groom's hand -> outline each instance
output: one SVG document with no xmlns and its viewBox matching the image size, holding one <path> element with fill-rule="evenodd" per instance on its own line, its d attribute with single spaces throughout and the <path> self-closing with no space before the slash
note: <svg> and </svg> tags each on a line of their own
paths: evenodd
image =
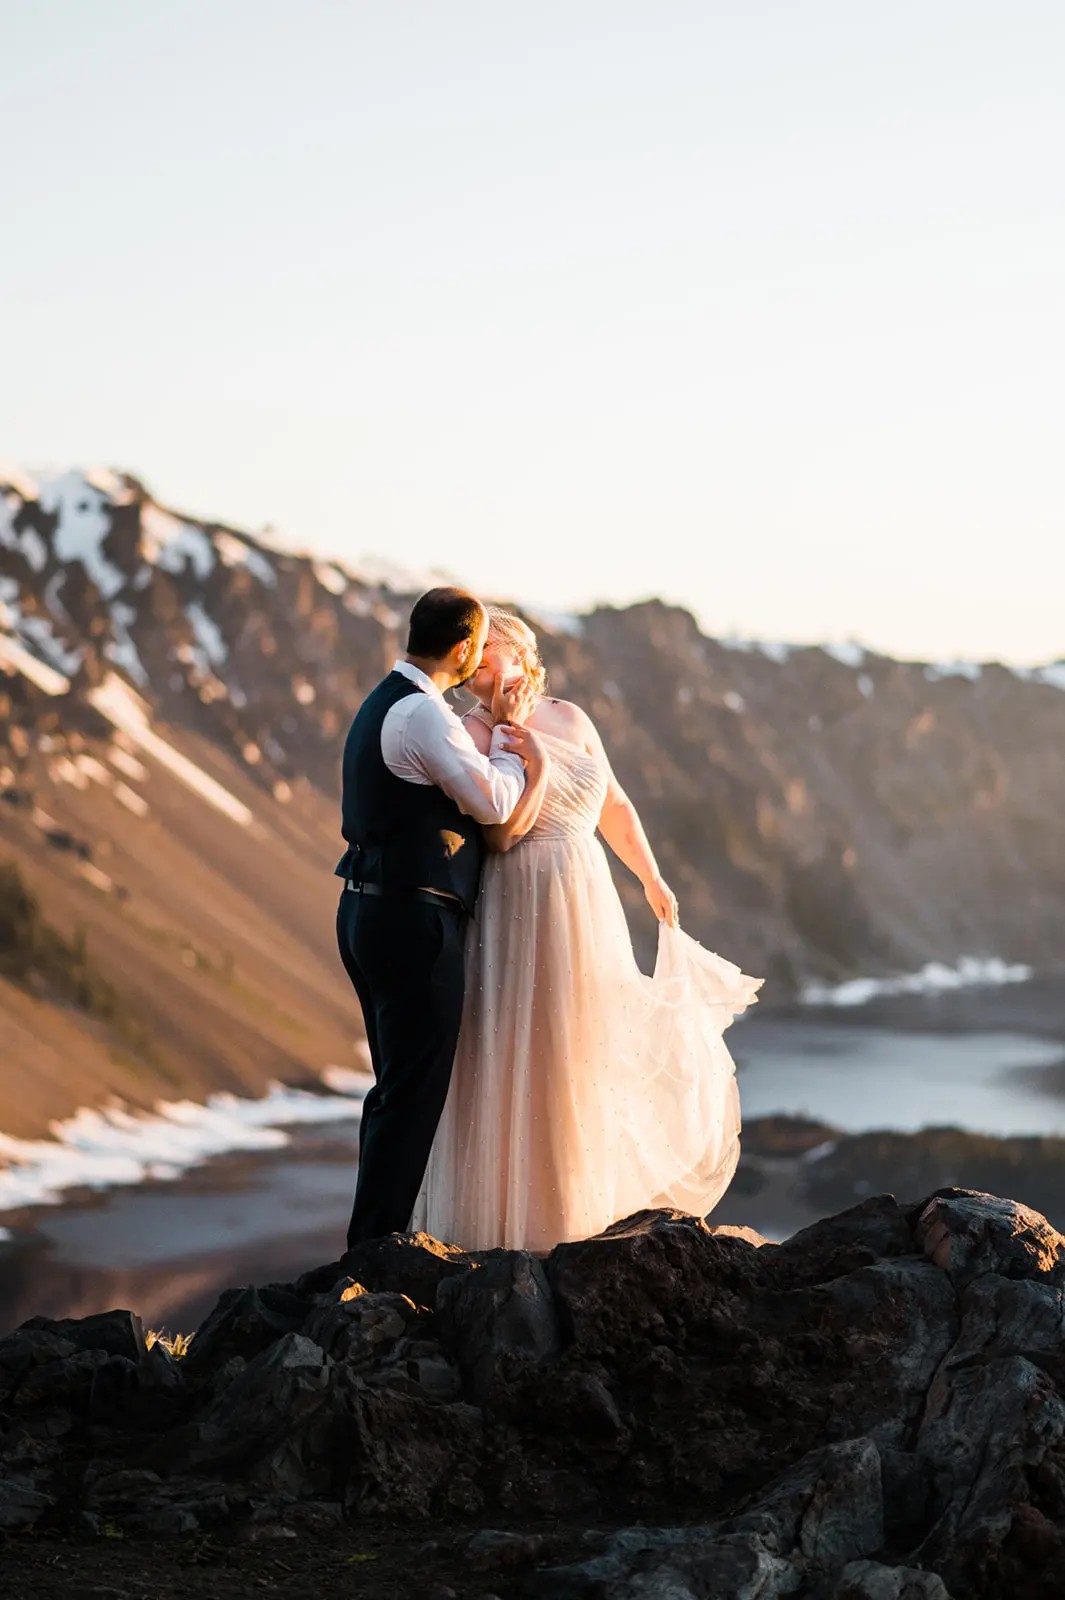
<svg viewBox="0 0 1065 1600">
<path fill-rule="evenodd" d="M 509 689 L 504 688 L 503 673 L 496 673 L 493 682 L 492 715 L 494 724 L 509 723 L 521 727 L 530 715 L 535 704 L 535 694 L 527 679 L 522 677 Z"/>
</svg>

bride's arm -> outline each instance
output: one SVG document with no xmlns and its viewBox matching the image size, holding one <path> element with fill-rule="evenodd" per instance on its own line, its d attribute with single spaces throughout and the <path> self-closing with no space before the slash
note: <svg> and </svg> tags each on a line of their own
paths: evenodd
<svg viewBox="0 0 1065 1600">
<path fill-rule="evenodd" d="M 598 830 L 609 847 L 640 882 L 647 900 L 657 918 L 675 927 L 678 918 L 676 898 L 661 874 L 638 813 L 614 774 L 597 729 L 589 717 L 581 711 L 581 729 L 587 749 L 602 761 L 608 777 L 608 787 L 598 824 Z"/>
<path fill-rule="evenodd" d="M 549 767 L 549 758 L 541 743 L 527 727 L 510 727 L 508 731 L 509 748 L 523 758 L 526 764 L 525 787 L 513 811 L 506 822 L 484 827 L 483 834 L 488 849 L 495 853 L 505 853 L 522 839 L 535 823 L 539 815 L 545 794 Z M 491 743 L 491 732 L 479 717 L 471 715 L 463 720 L 479 750 Z"/>
</svg>

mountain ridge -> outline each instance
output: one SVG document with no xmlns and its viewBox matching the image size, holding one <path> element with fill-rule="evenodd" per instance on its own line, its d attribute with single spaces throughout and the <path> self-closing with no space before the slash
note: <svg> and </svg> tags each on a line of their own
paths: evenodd
<svg viewBox="0 0 1065 1600">
<path fill-rule="evenodd" d="M 340 744 L 354 708 L 402 648 L 406 607 L 400 550 L 376 570 L 282 547 L 223 523 L 180 515 L 157 503 L 135 475 L 94 468 L 39 481 L 0 472 L 0 855 L 16 860 L 48 923 L 62 933 L 85 927 L 91 959 L 158 1040 L 157 1065 L 116 1063 L 129 1049 L 46 998 L 0 1000 L 0 1015 L 20 1017 L 16 1070 L 0 1101 L 0 1128 L 23 1134 L 110 1092 L 146 1103 L 163 1088 L 256 1090 L 273 1076 L 300 1082 L 351 1056 L 359 1026 L 333 947 Z M 534 614 L 555 692 L 579 701 L 598 723 L 618 774 L 641 813 L 690 933 L 766 979 L 765 1002 L 789 1000 L 807 984 L 912 972 L 931 962 L 998 959 L 1056 972 L 1065 959 L 1065 668 L 902 662 L 855 645 L 795 646 L 709 638 L 686 610 L 647 601 L 548 619 Z M 639 954 L 650 956 L 654 931 L 637 884 L 618 874 Z M 70 1056 L 81 1049 L 97 1064 L 89 1075 Z"/>
</svg>

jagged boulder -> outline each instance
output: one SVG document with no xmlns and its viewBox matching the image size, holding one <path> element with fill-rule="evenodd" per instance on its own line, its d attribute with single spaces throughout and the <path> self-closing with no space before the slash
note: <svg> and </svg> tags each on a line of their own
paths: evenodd
<svg viewBox="0 0 1065 1600">
<path fill-rule="evenodd" d="M 5 1393 L 11 1393 L 29 1368 L 73 1355 L 77 1347 L 73 1341 L 46 1329 L 36 1330 L 22 1328 L 0 1338 L 0 1385 Z"/>
<path fill-rule="evenodd" d="M 287 1286 L 268 1285 L 261 1288 L 250 1286 L 225 1291 L 192 1340 L 184 1365 L 185 1373 L 193 1382 L 203 1378 L 234 1357 L 250 1360 L 285 1334 L 297 1331 L 307 1316 L 307 1300 Z"/>
<path fill-rule="evenodd" d="M 435 1319 L 443 1345 L 458 1363 L 473 1398 L 482 1402 L 524 1363 L 549 1361 L 559 1354 L 563 1341 L 558 1310 L 542 1264 L 527 1252 L 513 1252 L 488 1260 L 475 1270 L 442 1279 L 437 1291 Z"/>
<path fill-rule="evenodd" d="M 442 1518 L 479 1512 L 491 1492 L 486 1472 L 485 1418 L 479 1409 L 463 1402 L 447 1403 L 398 1391 L 392 1386 L 372 1387 L 357 1377 L 352 1384 L 351 1403 L 336 1438 L 338 1471 L 337 1486 L 348 1514 L 355 1517 L 385 1515 L 389 1517 Z"/>
<path fill-rule="evenodd" d="M 934 1194 L 918 1211 L 915 1235 L 924 1252 L 960 1286 L 985 1273 L 996 1273 L 1004 1277 L 1045 1279 L 1058 1283 L 1065 1282 L 1065 1238 L 1038 1213 L 1013 1201 L 964 1189 L 951 1189 Z"/>
<path fill-rule="evenodd" d="M 908 1567 L 892 1567 L 868 1559 L 847 1563 L 823 1600 L 952 1600 L 941 1579 L 936 1573 Z"/>
<path fill-rule="evenodd" d="M 42 1317 L 33 1317 L 22 1323 L 19 1333 L 45 1333 L 68 1342 L 80 1351 L 101 1351 L 136 1362 L 146 1354 L 146 1343 L 140 1317 L 130 1310 L 114 1310 L 77 1319 L 54 1320 Z"/>
<path fill-rule="evenodd" d="M 760 1254 L 756 1247 L 733 1236 L 713 1234 L 703 1220 L 672 1211 L 644 1211 L 627 1218 L 589 1240 L 558 1245 L 547 1260 L 547 1277 L 559 1306 L 565 1335 L 588 1355 L 610 1355 L 623 1348 L 631 1352 L 658 1342 L 665 1335 L 704 1313 L 726 1283 L 754 1275 L 746 1260 Z"/>
<path fill-rule="evenodd" d="M 437 1286 L 446 1278 L 469 1271 L 486 1253 L 471 1253 L 422 1233 L 408 1234 L 394 1233 L 381 1238 L 367 1241 L 348 1251 L 335 1262 L 313 1269 L 299 1279 L 294 1287 L 300 1295 L 327 1293 L 341 1280 L 352 1280 L 371 1290 L 403 1293 L 417 1304 L 431 1308 L 435 1304 Z"/>
<path fill-rule="evenodd" d="M 300 1498 L 315 1498 L 332 1482 L 333 1414 L 329 1390 L 334 1365 L 317 1344 L 298 1333 L 287 1333 L 253 1359 L 195 1421 L 159 1441 L 143 1459 L 160 1473 L 232 1473 Z"/>
<path fill-rule="evenodd" d="M 355 1369 L 370 1367 L 392 1347 L 418 1319 L 417 1308 L 407 1296 L 394 1293 L 353 1293 L 349 1291 L 332 1302 L 317 1306 L 301 1325 L 301 1332 L 335 1360 Z"/>
<path fill-rule="evenodd" d="M 872 1195 L 839 1213 L 802 1228 L 767 1253 L 760 1264 L 771 1276 L 771 1281 L 783 1288 L 824 1282 L 883 1260 L 913 1254 L 913 1234 L 909 1216 L 893 1195 Z"/>
</svg>

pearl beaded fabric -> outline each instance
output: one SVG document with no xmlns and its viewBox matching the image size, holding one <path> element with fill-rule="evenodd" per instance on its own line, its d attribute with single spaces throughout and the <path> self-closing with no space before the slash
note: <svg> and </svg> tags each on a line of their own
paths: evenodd
<svg viewBox="0 0 1065 1600">
<path fill-rule="evenodd" d="M 654 976 L 640 972 L 605 853 L 595 833 L 608 782 L 602 760 L 567 741 L 542 733 L 552 757 L 548 785 L 537 823 L 517 845 L 486 860 L 477 913 L 467 936 L 465 1006 L 450 1088 L 411 1226 L 468 1249 L 500 1247 L 545 1251 L 561 1241 L 589 1237 L 639 1209 L 662 1206 L 705 1217 L 728 1188 L 738 1162 L 741 1119 L 734 1064 L 722 1036 L 732 1020 L 754 1001 L 761 982 L 662 922 Z"/>
</svg>

